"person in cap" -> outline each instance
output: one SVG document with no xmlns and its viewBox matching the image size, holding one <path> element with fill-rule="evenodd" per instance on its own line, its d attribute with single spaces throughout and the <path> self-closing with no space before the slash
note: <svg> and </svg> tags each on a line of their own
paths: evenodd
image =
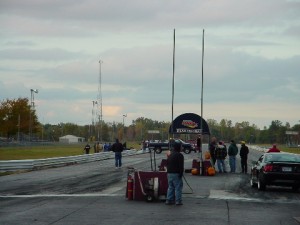
<svg viewBox="0 0 300 225">
<path fill-rule="evenodd" d="M 177 205 L 182 205 L 182 196 L 183 182 L 182 178 L 184 169 L 184 156 L 180 153 L 181 149 L 181 143 L 179 140 L 175 140 L 173 146 L 173 150 L 167 160 L 167 173 L 168 183 L 167 198 L 165 203 L 166 205 L 170 205 L 175 203 Z"/>
<path fill-rule="evenodd" d="M 238 148 L 234 140 L 231 140 L 228 150 L 229 162 L 230 167 L 230 171 L 231 173 L 235 173 L 236 171 L 236 156 L 238 153 Z"/>
<path fill-rule="evenodd" d="M 273 144 L 272 148 L 270 148 L 267 152 L 267 153 L 274 152 L 279 152 L 281 151 L 277 148 L 276 144 Z"/>
<path fill-rule="evenodd" d="M 241 144 L 240 152 L 241 162 L 242 173 L 248 174 L 247 173 L 247 161 L 249 150 L 247 146 L 246 145 L 245 141 L 242 141 Z"/>
</svg>

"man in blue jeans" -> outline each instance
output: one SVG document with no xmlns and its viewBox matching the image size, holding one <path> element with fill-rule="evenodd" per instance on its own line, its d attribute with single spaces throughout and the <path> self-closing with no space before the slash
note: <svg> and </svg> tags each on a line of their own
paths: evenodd
<svg viewBox="0 0 300 225">
<path fill-rule="evenodd" d="M 229 161 L 230 169 L 231 171 L 229 172 L 234 173 L 236 172 L 236 156 L 238 153 L 238 148 L 234 140 L 231 140 L 231 143 L 228 149 Z"/>
<path fill-rule="evenodd" d="M 123 149 L 124 149 L 122 144 L 120 143 L 118 139 L 116 139 L 116 141 L 112 146 L 112 151 L 115 152 L 115 163 L 116 169 L 120 169 L 122 165 L 122 153 Z"/>
<path fill-rule="evenodd" d="M 184 169 L 184 156 L 180 153 L 181 149 L 181 142 L 175 139 L 173 147 L 173 150 L 167 160 L 167 170 L 168 184 L 167 199 L 165 203 L 166 205 L 170 205 L 175 203 L 177 205 L 182 205 L 182 196 L 183 182 L 182 178 Z"/>
</svg>

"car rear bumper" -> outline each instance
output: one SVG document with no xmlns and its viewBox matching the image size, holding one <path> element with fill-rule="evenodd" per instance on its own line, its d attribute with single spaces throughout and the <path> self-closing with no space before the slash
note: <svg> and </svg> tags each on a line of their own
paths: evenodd
<svg viewBox="0 0 300 225">
<path fill-rule="evenodd" d="M 270 184 L 274 185 L 287 186 L 300 185 L 300 173 L 264 173 L 263 178 L 263 179 L 265 183 L 270 185 Z"/>
</svg>

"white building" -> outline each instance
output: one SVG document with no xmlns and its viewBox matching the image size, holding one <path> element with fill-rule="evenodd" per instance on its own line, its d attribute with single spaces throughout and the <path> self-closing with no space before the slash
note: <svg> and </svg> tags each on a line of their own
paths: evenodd
<svg viewBox="0 0 300 225">
<path fill-rule="evenodd" d="M 59 137 L 59 142 L 66 143 L 75 143 L 84 142 L 85 140 L 86 139 L 82 137 L 78 137 L 73 135 L 67 135 L 65 136 Z"/>
</svg>

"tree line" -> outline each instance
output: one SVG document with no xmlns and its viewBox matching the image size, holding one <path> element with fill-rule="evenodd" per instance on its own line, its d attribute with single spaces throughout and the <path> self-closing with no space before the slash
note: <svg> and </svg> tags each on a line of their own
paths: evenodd
<svg viewBox="0 0 300 225">
<path fill-rule="evenodd" d="M 84 138 L 88 141 L 92 141 L 113 142 L 116 137 L 123 141 L 136 141 L 140 142 L 144 140 L 167 140 L 169 137 L 169 132 L 170 122 L 160 121 L 153 120 L 149 118 L 140 117 L 132 121 L 129 126 L 124 126 L 120 123 L 100 121 L 95 124 L 79 125 L 73 123 L 43 124 L 39 122 L 35 110 L 31 108 L 28 98 L 20 98 L 11 100 L 7 99 L 2 101 L 0 107 L 0 119 L 1 123 L 0 130 L 0 137 L 7 140 L 26 141 L 59 141 L 59 137 L 66 135 L 73 135 Z M 223 119 L 219 122 L 213 119 L 206 119 L 211 132 L 211 136 L 215 136 L 218 140 L 229 141 L 232 139 L 239 141 L 243 140 L 249 143 L 276 143 L 280 144 L 291 143 L 299 143 L 299 134 L 296 136 L 287 136 L 285 131 L 300 131 L 300 124 L 296 124 L 292 128 L 288 122 L 284 124 L 278 120 L 271 121 L 270 126 L 260 130 L 255 124 L 251 124 L 246 121 L 234 123 L 231 120 Z M 177 136 L 183 140 L 196 139 L 196 135 L 182 135 Z"/>
</svg>

